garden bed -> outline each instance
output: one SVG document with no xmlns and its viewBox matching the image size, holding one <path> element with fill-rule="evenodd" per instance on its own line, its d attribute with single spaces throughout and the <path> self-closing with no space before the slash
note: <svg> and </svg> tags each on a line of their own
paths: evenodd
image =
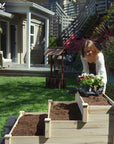
<svg viewBox="0 0 114 144">
<path fill-rule="evenodd" d="M 57 103 L 52 105 L 50 113 L 50 116 L 51 120 L 82 120 L 82 116 L 79 108 L 77 103 L 66 103 L 60 102 L 62 103 Z"/>
<path fill-rule="evenodd" d="M 98 96 L 91 96 L 93 95 L 86 97 L 82 97 L 85 103 L 88 103 L 90 105 L 110 105 L 112 104 L 108 101 L 110 100 L 108 99 L 102 94 Z"/>
<path fill-rule="evenodd" d="M 19 120 L 18 123 L 14 129 L 11 134 L 13 135 L 11 136 L 41 136 L 39 135 L 44 136 L 45 134 L 45 125 L 44 120 L 47 116 L 47 114 L 36 114 L 38 115 L 30 114 L 25 114 L 27 115 L 23 115 Z"/>
<path fill-rule="evenodd" d="M 67 143 L 65 144 L 74 143 L 78 144 L 91 143 L 95 143 L 97 144 L 102 143 L 106 144 L 110 143 L 113 144 L 114 140 L 114 103 L 109 97 L 105 95 L 97 97 L 93 96 L 87 97 L 81 97 L 79 93 L 78 92 L 75 96 L 75 101 L 70 102 L 56 101 L 49 100 L 48 103 L 48 113 L 29 113 L 21 112 L 19 117 L 11 131 L 10 134 L 5 136 L 5 144 L 23 144 L 25 143 L 30 144 L 32 143 L 37 144 L 60 143 L 58 144 Z M 99 102 L 102 101 L 103 103 Z"/>
</svg>

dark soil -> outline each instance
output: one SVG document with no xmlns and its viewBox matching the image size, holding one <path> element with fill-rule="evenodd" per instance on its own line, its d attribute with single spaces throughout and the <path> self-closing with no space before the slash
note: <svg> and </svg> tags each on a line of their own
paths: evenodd
<svg viewBox="0 0 114 144">
<path fill-rule="evenodd" d="M 54 105 L 51 107 L 51 109 L 50 116 L 52 120 L 82 120 L 81 112 L 80 111 L 77 103 L 66 104 L 64 103 L 59 103 Z"/>
<path fill-rule="evenodd" d="M 102 95 L 96 96 L 82 97 L 85 103 L 88 103 L 90 105 L 110 105 L 109 101 L 101 94 Z"/>
<path fill-rule="evenodd" d="M 12 135 L 15 136 L 44 136 L 45 132 L 45 126 L 44 119 L 47 118 L 47 114 L 36 115 L 32 115 L 28 114 L 30 115 L 25 115 L 20 118 L 18 123 L 14 130 L 13 129 Z"/>
</svg>

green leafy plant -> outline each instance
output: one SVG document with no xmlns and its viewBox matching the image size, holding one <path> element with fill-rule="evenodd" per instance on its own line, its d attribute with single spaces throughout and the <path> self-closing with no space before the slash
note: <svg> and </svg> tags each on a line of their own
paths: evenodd
<svg viewBox="0 0 114 144">
<path fill-rule="evenodd" d="M 79 75 L 78 78 L 78 82 L 80 85 L 80 86 L 84 87 L 82 86 L 86 86 L 97 89 L 97 88 L 105 86 L 104 85 L 104 84 L 102 80 L 104 78 L 102 76 L 90 74 L 81 74 L 83 75 Z"/>
<path fill-rule="evenodd" d="M 62 39 L 61 38 L 53 37 L 55 36 L 51 37 L 50 36 L 49 43 L 49 47 L 53 47 L 62 46 Z"/>
<path fill-rule="evenodd" d="M 52 46 L 57 46 L 57 38 L 55 37 L 50 37 L 49 42 L 49 47 Z"/>
<path fill-rule="evenodd" d="M 109 39 L 105 42 L 104 46 L 105 44 L 105 48 L 103 52 L 104 52 L 105 59 L 106 63 L 107 66 L 113 69 L 114 69 L 114 37 L 109 37 Z"/>
</svg>

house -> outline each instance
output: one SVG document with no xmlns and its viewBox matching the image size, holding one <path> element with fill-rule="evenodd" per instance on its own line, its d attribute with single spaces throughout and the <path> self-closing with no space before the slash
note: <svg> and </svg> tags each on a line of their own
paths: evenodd
<svg viewBox="0 0 114 144">
<path fill-rule="evenodd" d="M 0 0 L 0 4 L 4 7 L 0 9 L 0 28 L 1 26 L 3 32 L 0 35 L 0 50 L 2 50 L 5 58 L 11 58 L 13 62 L 18 64 L 22 64 L 26 63 L 26 67 L 29 68 L 31 64 L 35 64 L 42 63 L 46 64 L 47 62 L 47 56 L 44 57 L 43 52 L 48 48 L 49 34 L 49 17 L 54 15 L 54 12 L 45 8 L 37 3 L 35 3 L 35 0 L 27 1 L 29 0 L 6 0 L 2 1 Z"/>
</svg>

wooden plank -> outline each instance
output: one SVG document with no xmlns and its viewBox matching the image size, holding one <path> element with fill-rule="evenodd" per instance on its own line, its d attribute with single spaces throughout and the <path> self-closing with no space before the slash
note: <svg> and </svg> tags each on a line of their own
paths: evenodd
<svg viewBox="0 0 114 144">
<path fill-rule="evenodd" d="M 53 137 L 55 138 L 46 139 L 45 137 L 39 136 L 41 137 L 35 136 L 30 137 L 26 136 L 22 137 L 16 136 L 14 137 L 12 137 L 12 144 L 112 144 L 112 139 L 111 137 L 103 136 L 82 136 L 78 137 L 74 138 L 76 137 L 71 138 L 67 137 L 63 138 L 59 138 Z"/>
<path fill-rule="evenodd" d="M 107 122 L 105 121 L 109 122 L 109 115 L 107 114 L 108 115 L 104 114 L 105 115 L 101 114 L 89 114 L 89 116 L 88 120 L 89 118 L 88 122 L 93 121 L 99 122 L 97 121 L 102 122 L 100 121 L 104 122 L 102 121 Z"/>
<path fill-rule="evenodd" d="M 77 102 L 80 110 L 82 114 L 82 120 L 83 122 L 87 122 L 88 118 L 88 104 L 86 103 L 84 103 L 83 99 L 78 92 L 76 96 L 75 94 L 75 99 Z"/>
<path fill-rule="evenodd" d="M 106 98 L 110 103 L 110 105 L 111 103 L 113 107 L 114 105 L 114 101 L 105 94 L 104 95 Z"/>
<path fill-rule="evenodd" d="M 109 105 L 110 106 L 105 105 L 107 106 L 101 105 L 103 106 L 99 106 L 95 105 L 96 106 L 91 105 L 91 107 L 89 104 L 88 112 L 89 110 L 89 114 L 108 114 L 110 109 L 113 107 Z"/>
<path fill-rule="evenodd" d="M 74 138 L 73 137 L 77 138 L 81 136 L 81 135 L 86 136 L 108 136 L 109 134 L 109 129 L 107 128 L 99 128 L 95 127 L 97 128 L 90 128 L 86 129 L 88 128 L 84 129 L 83 128 L 81 129 L 52 129 L 52 135 L 50 136 L 55 137 L 67 137 L 72 138 L 70 137 Z"/>
<path fill-rule="evenodd" d="M 19 116 L 14 125 L 9 134 L 10 134 L 11 136 L 12 132 L 18 123 L 19 119 L 23 116 L 24 116 L 25 112 L 24 111 L 20 111 L 19 114 Z"/>
<path fill-rule="evenodd" d="M 47 112 L 25 112 L 25 115 L 37 115 L 48 114 Z"/>
<path fill-rule="evenodd" d="M 55 105 L 61 103 L 68 104 L 75 103 L 75 101 L 53 101 L 53 105 Z"/>
<path fill-rule="evenodd" d="M 80 110 L 83 116 L 83 105 L 84 101 L 83 100 L 79 94 L 78 92 L 77 95 L 77 102 Z"/>
<path fill-rule="evenodd" d="M 52 103 L 53 105 L 53 100 L 48 100 L 48 118 L 50 118 L 50 113 Z"/>
<path fill-rule="evenodd" d="M 83 122 L 87 122 L 88 120 L 88 105 L 89 104 L 85 103 L 83 105 L 83 111 L 82 120 Z"/>
<path fill-rule="evenodd" d="M 51 119 L 49 118 L 45 118 L 45 136 L 46 138 L 50 138 L 51 136 Z"/>
<path fill-rule="evenodd" d="M 103 122 L 100 122 L 100 123 L 97 121 L 91 121 L 87 123 L 85 123 L 81 121 L 51 121 L 51 128 L 54 129 L 81 129 L 82 127 L 82 129 L 97 128 L 108 128 L 109 127 L 109 123 L 107 121 Z"/>
</svg>

